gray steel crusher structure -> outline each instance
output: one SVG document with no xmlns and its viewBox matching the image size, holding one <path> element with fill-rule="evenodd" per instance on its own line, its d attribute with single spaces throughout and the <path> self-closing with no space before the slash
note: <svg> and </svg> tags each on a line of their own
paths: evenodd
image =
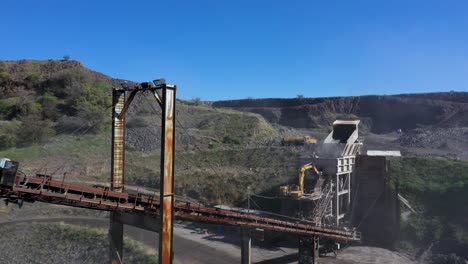
<svg viewBox="0 0 468 264">
<path fill-rule="evenodd" d="M 318 145 L 315 152 L 312 157 L 312 162 L 316 167 L 320 168 L 324 175 L 324 186 L 317 190 L 321 193 L 314 193 L 312 197 L 318 197 L 312 216 L 312 220 L 317 223 L 339 226 L 350 208 L 351 200 L 351 185 L 353 173 L 355 168 L 356 156 L 361 151 L 362 144 L 358 136 L 358 130 L 359 120 L 336 120 L 333 124 L 333 129 L 329 135 L 324 139 L 323 143 Z"/>
</svg>

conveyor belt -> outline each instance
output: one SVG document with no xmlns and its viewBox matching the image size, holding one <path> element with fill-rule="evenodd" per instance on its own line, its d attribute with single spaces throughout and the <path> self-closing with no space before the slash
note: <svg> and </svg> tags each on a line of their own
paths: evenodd
<svg viewBox="0 0 468 264">
<path fill-rule="evenodd" d="M 11 202 L 32 202 L 36 201 L 99 210 L 149 215 L 157 218 L 159 214 L 160 202 L 158 197 L 140 193 L 136 194 L 123 193 L 111 191 L 108 187 L 91 186 L 54 180 L 50 176 L 40 175 L 31 177 L 22 176 L 17 178 L 13 187 L 0 186 L 0 197 L 4 198 Z M 360 233 L 353 230 L 347 230 L 343 228 L 333 227 L 316 226 L 313 222 L 287 217 L 269 215 L 268 217 L 261 215 L 233 210 L 229 210 L 203 205 L 199 203 L 178 199 L 174 205 L 175 218 L 201 222 L 234 225 L 295 234 L 325 237 L 341 241 L 360 241 Z"/>
</svg>

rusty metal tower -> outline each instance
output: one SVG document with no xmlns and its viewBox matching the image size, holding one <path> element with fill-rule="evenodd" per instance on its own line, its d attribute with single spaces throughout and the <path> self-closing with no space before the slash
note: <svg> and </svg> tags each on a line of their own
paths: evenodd
<svg viewBox="0 0 468 264">
<path fill-rule="evenodd" d="M 152 82 L 147 82 L 135 85 L 133 88 L 114 88 L 112 96 L 113 100 L 112 115 L 112 157 L 111 180 L 111 190 L 119 192 L 123 192 L 124 188 L 125 140 L 125 115 L 129 108 L 131 103 L 138 92 L 150 91 L 162 109 L 161 157 L 160 198 L 161 204 L 160 221 L 158 230 L 159 234 L 159 263 L 164 264 L 172 264 L 173 254 L 172 246 L 173 236 L 174 181 L 174 158 L 175 136 L 175 118 L 176 86 L 166 84 L 164 79 L 159 79 Z M 110 239 L 110 263 L 113 264 L 123 263 L 123 224 L 131 222 L 144 228 L 151 230 L 155 229 L 153 224 L 149 223 L 143 217 L 137 218 L 127 215 L 115 213 L 111 213 L 109 233 Z"/>
</svg>

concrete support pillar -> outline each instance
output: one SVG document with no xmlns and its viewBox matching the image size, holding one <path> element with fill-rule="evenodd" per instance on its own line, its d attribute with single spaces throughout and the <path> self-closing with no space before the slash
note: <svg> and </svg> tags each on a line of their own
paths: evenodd
<svg viewBox="0 0 468 264">
<path fill-rule="evenodd" d="M 246 228 L 241 228 L 241 264 L 251 264 L 251 238 L 250 229 Z"/>
<path fill-rule="evenodd" d="M 125 138 L 125 121 L 124 116 L 120 116 L 121 113 L 125 105 L 125 91 L 123 90 L 113 89 L 113 100 L 112 147 L 111 190 L 119 192 L 123 192 L 124 174 L 124 155 L 125 150 L 124 146 Z M 110 216 L 109 234 L 110 240 L 110 264 L 119 264 L 123 262 L 123 224 L 118 221 L 113 212 Z"/>
<path fill-rule="evenodd" d="M 123 263 L 123 224 L 120 222 L 118 222 L 114 213 L 111 213 L 110 222 L 109 234 L 110 244 L 110 263 L 113 264 L 119 264 Z"/>
<path fill-rule="evenodd" d="M 314 264 L 318 263 L 316 262 L 319 257 L 319 238 L 317 237 L 310 237 L 302 236 L 304 237 L 299 237 L 299 246 L 298 259 L 299 259 L 298 263 L 301 264 Z"/>
</svg>

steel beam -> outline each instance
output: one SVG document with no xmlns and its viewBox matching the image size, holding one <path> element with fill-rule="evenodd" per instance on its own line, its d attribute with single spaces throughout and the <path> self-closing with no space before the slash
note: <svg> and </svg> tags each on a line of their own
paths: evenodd
<svg viewBox="0 0 468 264">
<path fill-rule="evenodd" d="M 111 190 L 118 192 L 123 192 L 124 176 L 124 160 L 125 150 L 124 146 L 125 142 L 125 120 L 124 116 L 125 100 L 125 90 L 117 89 L 113 89 L 112 99 L 113 97 L 112 130 L 112 150 L 111 173 Z M 111 212 L 110 217 L 109 233 L 110 239 L 110 263 L 114 264 L 123 263 L 123 223 L 118 221 L 117 215 L 113 212 Z"/>
<path fill-rule="evenodd" d="M 162 89 L 162 96 L 161 100 L 162 104 L 162 136 L 161 153 L 162 153 L 161 164 L 160 191 L 161 211 L 161 226 L 159 236 L 160 240 L 159 247 L 159 264 L 172 264 L 173 252 L 172 248 L 173 240 L 173 226 L 174 204 L 174 159 L 175 137 L 175 110 L 176 86 L 163 84 L 160 88 Z"/>
<path fill-rule="evenodd" d="M 160 224 L 159 219 L 147 215 L 130 213 L 124 212 L 116 212 L 118 213 L 114 213 L 115 220 L 120 223 L 155 232 L 159 232 L 159 230 Z"/>
<path fill-rule="evenodd" d="M 120 112 L 118 116 L 118 119 L 123 119 L 130 106 L 130 105 L 134 98 L 136 94 L 139 90 L 137 89 L 135 89 L 131 91 L 129 96 Z"/>
</svg>

